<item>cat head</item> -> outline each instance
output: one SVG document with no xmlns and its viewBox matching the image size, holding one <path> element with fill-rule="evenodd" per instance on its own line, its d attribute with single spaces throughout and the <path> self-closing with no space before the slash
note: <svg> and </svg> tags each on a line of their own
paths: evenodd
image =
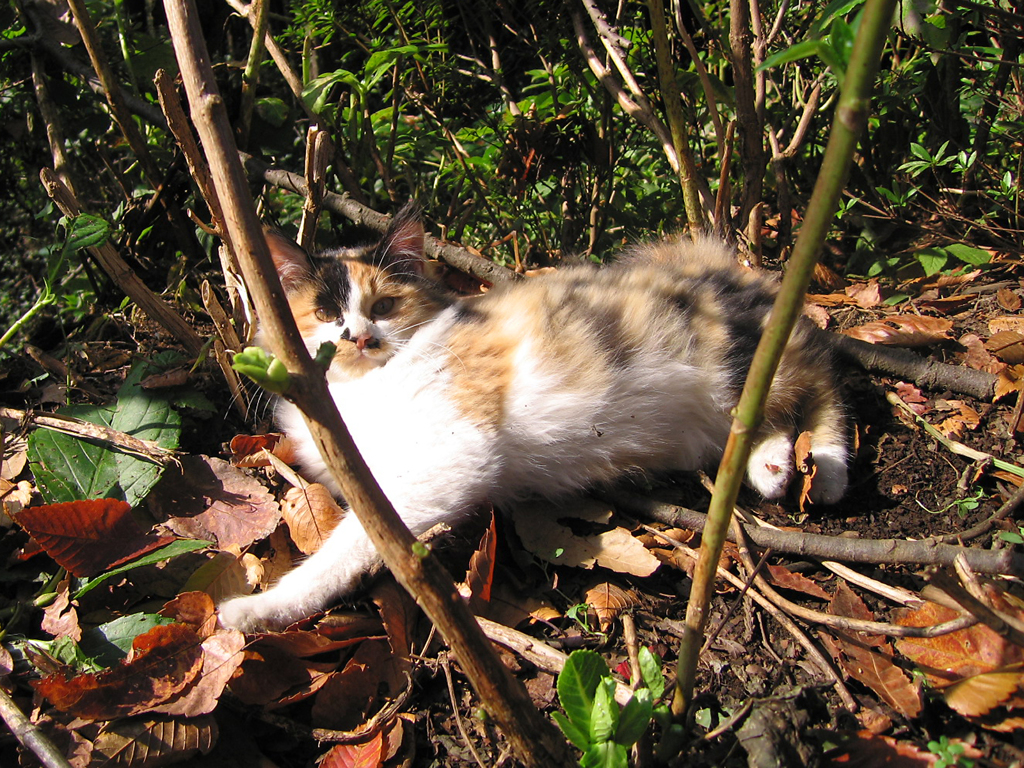
<svg viewBox="0 0 1024 768">
<path fill-rule="evenodd" d="M 407 205 L 395 215 L 379 242 L 355 247 L 334 249 L 310 256 L 295 244 L 276 232 L 267 232 L 268 244 L 298 328 L 312 355 L 324 341 L 334 343 L 338 350 L 328 372 L 328 380 L 335 381 L 356 378 L 385 363 L 398 352 L 417 330 L 450 304 L 452 299 L 444 289 L 425 276 L 424 231 L 415 205 Z"/>
</svg>

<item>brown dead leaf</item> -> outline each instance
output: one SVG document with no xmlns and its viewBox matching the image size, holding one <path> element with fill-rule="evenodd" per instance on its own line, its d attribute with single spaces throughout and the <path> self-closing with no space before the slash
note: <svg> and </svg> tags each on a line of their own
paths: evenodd
<svg viewBox="0 0 1024 768">
<path fill-rule="evenodd" d="M 180 471 L 167 470 L 149 499 L 150 511 L 170 529 L 182 537 L 214 540 L 221 550 L 233 546 L 244 549 L 252 543 L 269 535 L 277 526 L 281 518 L 279 506 L 272 496 L 260 482 L 224 460 L 199 455 L 183 457 Z"/>
<path fill-rule="evenodd" d="M 365 742 L 358 744 L 341 744 L 334 747 L 325 755 L 319 764 L 319 768 L 380 768 L 385 758 L 383 733 L 379 730 Z"/>
<path fill-rule="evenodd" d="M 628 530 L 616 527 L 591 535 L 579 536 L 561 521 L 583 520 L 606 527 L 613 513 L 607 506 L 591 500 L 582 500 L 570 509 L 547 502 L 538 502 L 518 505 L 513 518 L 517 532 L 524 546 L 540 558 L 552 563 L 588 568 L 598 565 L 618 572 L 647 577 L 661 564 Z"/>
<path fill-rule="evenodd" d="M 308 555 L 318 551 L 336 525 L 345 514 L 326 487 L 318 483 L 314 483 L 304 488 L 291 487 L 285 494 L 281 506 L 282 517 L 288 528 L 291 539 L 302 553 Z"/>
<path fill-rule="evenodd" d="M 1009 394 L 1016 392 L 1020 392 L 1024 383 L 1024 365 L 1018 365 L 1016 366 L 1004 366 L 1002 370 L 998 371 L 994 397 L 996 401 Z"/>
<path fill-rule="evenodd" d="M 27 462 L 27 436 L 14 432 L 2 432 L 2 447 L 0 447 L 0 480 L 12 481 L 16 479 L 24 469 Z"/>
<path fill-rule="evenodd" d="M 113 768 L 141 766 L 160 766 L 185 761 L 199 754 L 205 755 L 213 749 L 218 737 L 217 723 L 211 715 L 195 718 L 168 718 L 156 720 L 121 720 L 106 724 L 93 743 L 93 761 L 89 765 L 101 765 Z"/>
<path fill-rule="evenodd" d="M 244 658 L 245 636 L 236 630 L 218 630 L 202 642 L 203 660 L 202 671 L 193 684 L 171 701 L 153 708 L 152 712 L 170 715 L 179 715 L 192 718 L 212 712 L 225 688 Z"/>
<path fill-rule="evenodd" d="M 192 627 L 199 637 L 204 640 L 216 630 L 216 613 L 214 601 L 208 594 L 200 591 L 188 591 L 180 594 L 175 598 L 167 602 L 159 612 L 160 615 L 173 619 L 178 622 Z"/>
<path fill-rule="evenodd" d="M 1012 330 L 1005 330 L 994 333 L 985 344 L 985 348 L 1003 361 L 1011 365 L 1016 365 L 1024 363 L 1024 333 Z"/>
<path fill-rule="evenodd" d="M 976 334 L 969 333 L 963 335 L 958 341 L 967 351 L 960 357 L 968 367 L 996 374 L 1007 366 L 997 360 L 985 347 L 984 341 Z"/>
<path fill-rule="evenodd" d="M 189 372 L 189 367 L 180 367 L 157 374 L 151 375 L 145 378 L 140 382 L 140 386 L 146 390 L 157 390 L 167 388 L 182 386 L 188 382 Z"/>
<path fill-rule="evenodd" d="M 824 756 L 824 765 L 830 768 L 932 768 L 935 762 L 935 757 L 932 753 L 923 751 L 912 743 L 898 741 L 892 737 L 873 734 L 869 731 L 861 731 L 855 736 L 844 740 L 842 745 L 826 752 Z"/>
<path fill-rule="evenodd" d="M 1022 301 L 1020 295 L 1016 292 L 1008 288 L 1004 287 L 999 289 L 996 294 L 997 302 L 1002 309 L 1009 312 L 1016 312 L 1022 308 Z"/>
<path fill-rule="evenodd" d="M 1003 331 L 1012 331 L 1024 333 L 1024 316 L 1016 315 L 1010 316 L 999 316 L 988 319 L 988 330 L 993 334 Z"/>
<path fill-rule="evenodd" d="M 893 315 L 883 319 L 845 330 L 844 334 L 870 343 L 906 347 L 924 346 L 948 339 L 953 326 L 952 321 L 940 318 L 911 315 Z"/>
<path fill-rule="evenodd" d="M 248 468 L 270 466 L 264 451 L 277 454 L 277 446 L 286 439 L 284 435 L 279 433 L 270 433 L 261 435 L 237 435 L 230 440 L 229 447 L 231 454 L 231 464 L 241 468 Z M 277 456 L 289 463 L 283 456 Z"/>
<path fill-rule="evenodd" d="M 609 582 L 604 582 L 586 590 L 584 601 L 592 607 L 598 619 L 601 631 L 608 632 L 614 622 L 622 612 L 636 605 L 638 601 L 635 596 L 618 586 Z"/>
<path fill-rule="evenodd" d="M 482 536 L 478 547 L 471 557 L 463 583 L 460 587 L 460 591 L 468 601 L 471 610 L 478 616 L 483 614 L 486 610 L 491 599 L 494 577 L 497 538 L 496 521 L 492 511 L 491 521 L 489 526 Z"/>
<path fill-rule="evenodd" d="M 245 569 L 238 554 L 231 552 L 219 552 L 194 571 L 182 588 L 182 592 L 197 591 L 205 592 L 216 602 L 220 602 L 230 597 L 252 593 L 256 585 L 247 581 Z"/>
<path fill-rule="evenodd" d="M 55 600 L 45 608 L 40 627 L 54 637 L 66 637 L 77 642 L 81 640 L 82 633 L 75 605 L 71 602 L 69 592 L 70 576 L 65 576 L 58 585 Z"/>
<path fill-rule="evenodd" d="M 943 687 L 968 677 L 999 670 L 1024 662 L 1024 651 L 1006 640 L 982 623 L 969 628 L 934 638 L 901 638 L 896 641 L 897 650 L 917 665 L 935 687 Z M 897 615 L 897 623 L 906 626 L 931 626 L 956 618 L 958 614 L 950 609 L 929 601 L 921 608 L 902 612 Z"/>
<path fill-rule="evenodd" d="M 984 673 L 965 678 L 944 689 L 943 694 L 947 704 L 954 710 L 965 716 L 976 717 L 989 714 L 992 710 L 1006 702 L 1013 694 L 1017 693 L 1024 682 L 1020 668 L 1009 671 L 999 671 Z"/>
<path fill-rule="evenodd" d="M 358 648 L 343 670 L 332 675 L 316 695 L 311 714 L 314 726 L 342 730 L 352 730 L 359 726 L 376 708 L 382 697 L 395 696 L 402 688 L 405 679 L 401 672 L 403 666 L 393 656 L 388 642 L 384 640 L 365 640 Z"/>
<path fill-rule="evenodd" d="M 816 304 L 808 303 L 804 305 L 803 314 L 807 317 L 818 327 L 822 329 L 827 329 L 831 320 L 829 313 L 825 308 Z"/>
<path fill-rule="evenodd" d="M 872 279 L 865 283 L 860 283 L 848 285 L 844 290 L 846 295 L 850 297 L 856 305 L 864 309 L 870 309 L 876 307 L 881 304 L 883 300 L 880 287 L 877 279 Z"/>
<path fill-rule="evenodd" d="M 313 695 L 319 686 L 311 684 L 318 680 L 322 683 L 336 669 L 337 661 L 317 662 L 294 655 L 288 649 L 263 642 L 269 635 L 251 644 L 244 652 L 244 659 L 229 684 L 232 694 L 246 704 L 264 706 L 276 703 L 290 693 L 289 701 L 296 701 Z"/>
<path fill-rule="evenodd" d="M 0 509 L 2 513 L 0 517 L 0 527 L 9 527 L 16 515 L 31 504 L 34 490 L 33 485 L 27 481 L 20 481 L 15 484 L 10 481 L 0 478 Z"/>
<path fill-rule="evenodd" d="M 76 674 L 67 670 L 30 683 L 36 690 L 58 709 L 86 720 L 110 720 L 144 713 L 175 696 L 187 687 L 199 673 L 203 662 L 199 638 L 191 628 L 176 623 L 158 626 L 135 638 L 129 659 L 117 666 L 99 673 Z"/>
<path fill-rule="evenodd" d="M 783 566 L 769 565 L 767 571 L 771 582 L 781 588 L 799 592 L 823 600 L 830 600 L 830 595 L 815 582 L 801 574 L 795 573 Z"/>
<path fill-rule="evenodd" d="M 941 314 L 947 314 L 956 313 L 974 305 L 977 300 L 976 296 L 965 294 L 944 297 L 922 298 L 914 302 L 917 308 L 931 311 Z"/>
<path fill-rule="evenodd" d="M 976 429 L 980 424 L 981 417 L 976 410 L 962 401 L 950 400 L 947 404 L 956 409 L 956 413 L 939 424 L 937 428 L 948 437 L 959 439 L 965 431 Z"/>
<path fill-rule="evenodd" d="M 89 577 L 97 575 L 113 565 L 135 557 L 167 543 L 170 539 L 153 535 L 142 529 L 131 514 L 131 506 L 126 502 L 114 499 L 98 499 L 40 506 L 24 509 L 16 516 L 16 520 L 56 562 L 78 577 Z"/>
</svg>

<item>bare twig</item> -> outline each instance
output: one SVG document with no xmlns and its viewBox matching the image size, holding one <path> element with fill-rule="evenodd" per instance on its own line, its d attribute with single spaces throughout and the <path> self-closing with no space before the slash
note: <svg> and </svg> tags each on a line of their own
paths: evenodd
<svg viewBox="0 0 1024 768">
<path fill-rule="evenodd" d="M 13 734 L 24 747 L 32 752 L 46 768 L 71 768 L 70 764 L 66 758 L 48 737 L 24 715 L 11 698 L 4 690 L 0 689 L 0 716 Z"/>
<path fill-rule="evenodd" d="M 164 466 L 175 461 L 176 452 L 163 448 L 152 441 L 140 439 L 120 431 L 72 417 L 29 410 L 0 407 L 0 418 L 9 419 L 66 434 L 82 439 L 100 442 L 111 445 L 125 452 Z"/>
<path fill-rule="evenodd" d="M 428 235 L 425 241 L 427 255 L 438 259 L 489 284 L 498 284 L 515 280 L 518 276 L 511 270 L 474 254 L 468 250 L 451 243 L 444 243 Z M 352 221 L 383 232 L 387 225 L 388 218 L 344 195 L 325 193 L 323 201 L 324 208 L 345 216 Z M 273 185 L 302 195 L 306 195 L 306 183 L 302 176 L 273 167 L 254 157 L 240 153 L 246 172 Z"/>
</svg>

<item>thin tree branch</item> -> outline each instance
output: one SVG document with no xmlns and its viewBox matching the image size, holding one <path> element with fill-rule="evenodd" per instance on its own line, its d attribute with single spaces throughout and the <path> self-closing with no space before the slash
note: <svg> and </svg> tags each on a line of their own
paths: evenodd
<svg viewBox="0 0 1024 768">
<path fill-rule="evenodd" d="M 214 177 L 214 183 L 255 305 L 276 356 L 289 372 L 289 394 L 305 416 L 313 439 L 360 523 L 401 584 L 410 592 L 445 637 L 487 711 L 502 728 L 518 757 L 527 765 L 540 767 L 568 764 L 567 745 L 533 705 L 526 690 L 498 658 L 440 564 L 410 533 L 371 475 L 340 418 L 321 369 L 311 360 L 292 318 L 255 211 L 222 100 L 218 94 L 195 9 L 191 0 L 165 0 L 164 4 L 175 52 L 182 72 L 193 117 Z"/>
</svg>

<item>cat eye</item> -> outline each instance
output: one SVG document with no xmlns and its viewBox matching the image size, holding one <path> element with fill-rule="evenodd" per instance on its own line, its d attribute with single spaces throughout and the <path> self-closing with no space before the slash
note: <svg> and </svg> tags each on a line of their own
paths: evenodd
<svg viewBox="0 0 1024 768">
<path fill-rule="evenodd" d="M 318 308 L 314 311 L 314 315 L 318 321 L 326 323 L 335 321 L 337 319 L 337 315 L 328 309 Z"/>
<path fill-rule="evenodd" d="M 373 316 L 384 316 L 390 313 L 394 308 L 396 299 L 392 297 L 385 297 L 375 302 L 370 310 Z"/>
</svg>

